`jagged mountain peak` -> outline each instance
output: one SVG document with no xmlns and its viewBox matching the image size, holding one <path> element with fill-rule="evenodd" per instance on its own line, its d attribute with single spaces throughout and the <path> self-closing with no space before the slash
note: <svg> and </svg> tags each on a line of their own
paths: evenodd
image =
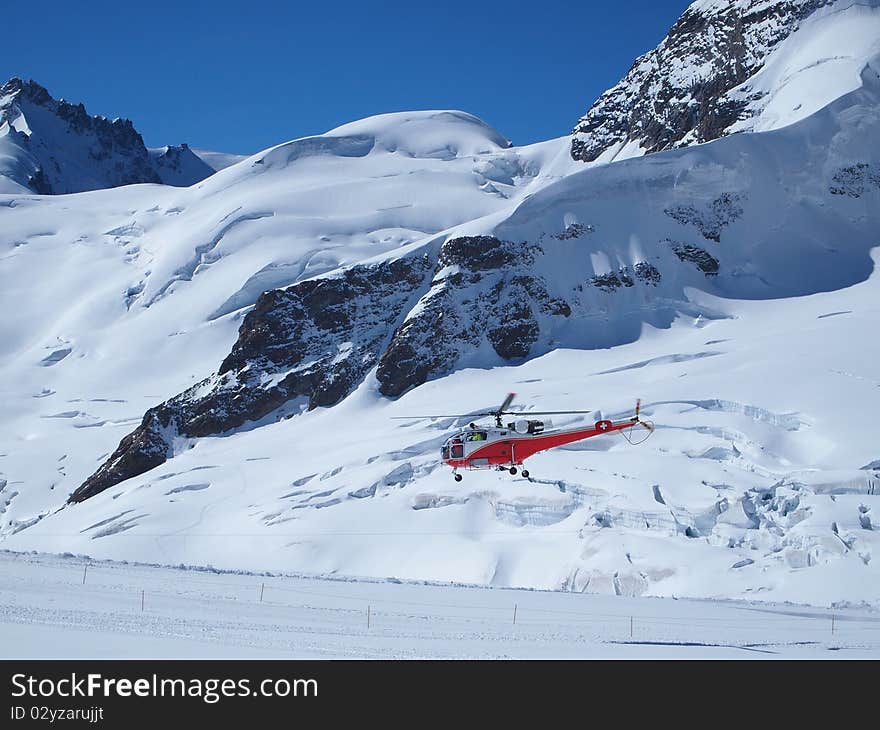
<svg viewBox="0 0 880 730">
<path fill-rule="evenodd" d="M 93 131 L 99 134 L 110 134 L 115 145 L 127 148 L 143 147 L 143 140 L 130 119 L 124 118 L 110 119 L 101 115 L 92 115 L 88 113 L 83 103 L 73 103 L 61 98 L 55 99 L 46 88 L 32 79 L 25 81 L 18 77 L 13 77 L 0 88 L 0 125 L 5 118 L 14 115 L 27 115 L 29 105 L 40 107 L 66 121 L 71 132 Z M 34 130 L 30 129 L 26 134 L 30 137 Z"/>
<path fill-rule="evenodd" d="M 143 139 L 131 120 L 126 118 L 109 119 L 103 116 L 90 114 L 83 104 L 54 98 L 47 89 L 36 81 L 13 77 L 0 87 L 0 192 L 35 192 L 43 194 L 65 194 L 138 183 L 191 185 L 213 174 L 214 170 L 184 145 L 152 151 L 147 149 Z"/>
<path fill-rule="evenodd" d="M 42 103 L 51 98 L 46 88 L 31 80 L 26 81 L 19 77 L 14 76 L 0 86 L 0 97 L 14 96 L 23 95 L 30 98 L 38 103 Z M 5 98 L 2 103 L 6 104 Z"/>
</svg>

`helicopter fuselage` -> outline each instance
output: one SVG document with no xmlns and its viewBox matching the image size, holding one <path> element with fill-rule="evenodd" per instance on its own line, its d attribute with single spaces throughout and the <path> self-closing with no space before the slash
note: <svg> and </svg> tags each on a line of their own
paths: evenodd
<svg viewBox="0 0 880 730">
<path fill-rule="evenodd" d="M 517 424 L 509 424 L 509 428 L 499 427 L 471 427 L 452 434 L 441 446 L 441 460 L 454 469 L 483 469 L 492 468 L 513 470 L 536 453 L 585 439 L 631 428 L 638 424 L 637 420 L 618 421 L 600 420 L 590 426 L 572 429 L 544 431 L 542 421 L 530 421 L 527 432 L 516 429 Z"/>
</svg>

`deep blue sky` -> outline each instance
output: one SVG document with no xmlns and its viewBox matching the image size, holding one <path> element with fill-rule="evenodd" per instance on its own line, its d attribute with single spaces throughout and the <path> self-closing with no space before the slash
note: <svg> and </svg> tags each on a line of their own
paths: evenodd
<svg viewBox="0 0 880 730">
<path fill-rule="evenodd" d="M 83 2 L 51 1 L 5 8 L 0 77 L 20 76 L 41 82 L 55 96 L 83 102 L 90 113 L 131 118 L 149 146 L 186 142 L 195 147 L 247 154 L 298 136 L 320 133 L 348 121 L 387 111 L 436 108 L 459 108 L 483 118 L 518 145 L 566 134 L 596 97 L 627 71 L 637 55 L 657 45 L 689 0 L 628 0 L 624 2 L 562 2 L 558 0 L 445 0 L 431 4 L 337 0 L 320 3 L 216 0 L 212 2 L 93 0 Z"/>
</svg>

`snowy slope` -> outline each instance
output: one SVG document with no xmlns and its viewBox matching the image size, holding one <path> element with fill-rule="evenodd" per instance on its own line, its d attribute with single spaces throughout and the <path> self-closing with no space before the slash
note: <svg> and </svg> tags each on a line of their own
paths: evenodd
<svg viewBox="0 0 880 730">
<path fill-rule="evenodd" d="M 880 405 L 877 340 L 877 232 L 880 228 L 880 61 L 874 54 L 845 83 L 820 89 L 809 116 L 688 148 L 586 168 L 569 156 L 570 137 L 516 149 L 480 120 L 459 111 L 416 112 L 377 116 L 263 151 L 189 188 L 143 185 L 58 197 L 0 195 L 0 310 L 15 314 L 1 320 L 0 528 L 6 548 L 85 553 L 102 558 L 464 582 L 634 595 L 747 597 L 815 603 L 880 602 L 876 536 L 880 458 L 869 415 Z M 478 471 L 457 485 L 437 462 L 437 448 L 456 420 L 391 421 L 404 414 L 486 410 L 511 390 L 525 407 L 592 408 L 623 418 L 639 395 L 659 429 L 641 448 L 607 437 L 539 456 L 530 462 L 531 480 Z M 118 448 L 129 461 L 128 479 L 107 478 L 81 504 L 63 504 Z M 764 66 L 769 99 L 782 98 L 790 63 L 780 55 Z M 145 433 L 162 457 L 148 463 L 143 445 L 122 438 Z M 404 272 L 400 287 L 387 287 L 387 271 Z M 241 400 L 261 406 L 233 419 Z M 164 418 L 141 424 L 158 407 Z"/>
<path fill-rule="evenodd" d="M 234 154 L 198 149 L 194 149 L 193 152 L 210 167 L 215 171 L 221 170 L 247 158 L 247 155 Z"/>
</svg>

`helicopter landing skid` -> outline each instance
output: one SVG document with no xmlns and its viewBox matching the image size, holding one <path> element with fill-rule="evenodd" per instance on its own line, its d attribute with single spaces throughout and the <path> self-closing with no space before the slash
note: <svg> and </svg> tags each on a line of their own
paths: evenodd
<svg viewBox="0 0 880 730">
<path fill-rule="evenodd" d="M 520 464 L 499 465 L 495 467 L 497 471 L 502 471 L 507 472 L 514 477 L 519 472 L 524 478 L 529 478 L 530 472 L 526 469 L 522 469 L 520 472 L 518 468 L 522 466 L 521 462 Z"/>
</svg>

